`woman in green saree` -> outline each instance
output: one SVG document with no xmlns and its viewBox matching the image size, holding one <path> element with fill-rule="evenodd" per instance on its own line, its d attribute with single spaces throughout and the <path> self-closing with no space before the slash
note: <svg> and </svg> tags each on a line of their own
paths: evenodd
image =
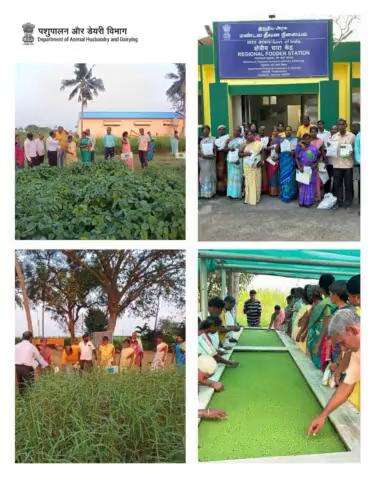
<svg viewBox="0 0 384 480">
<path fill-rule="evenodd" d="M 91 163 L 91 144 L 90 140 L 85 131 L 83 133 L 82 131 L 82 136 L 79 142 L 80 153 L 81 157 L 81 161 L 83 165 L 90 165 Z"/>
<path fill-rule="evenodd" d="M 330 318 L 337 309 L 337 306 L 333 304 L 330 298 L 329 286 L 335 281 L 333 275 L 329 274 L 320 275 L 318 292 L 316 291 L 316 298 L 309 318 L 307 340 L 307 350 L 315 366 L 320 369 L 321 367 L 321 350 L 322 342 L 326 340 Z"/>
</svg>

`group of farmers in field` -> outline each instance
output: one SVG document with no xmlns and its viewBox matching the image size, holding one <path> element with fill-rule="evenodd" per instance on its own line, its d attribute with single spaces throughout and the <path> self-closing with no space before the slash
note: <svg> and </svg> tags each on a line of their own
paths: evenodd
<svg viewBox="0 0 384 480">
<path fill-rule="evenodd" d="M 46 139 L 43 133 L 35 134 L 28 132 L 23 143 L 20 133 L 15 135 L 15 158 L 16 170 L 26 166 L 33 167 L 43 164 L 47 161 L 48 165 L 61 167 L 73 164 L 80 160 L 83 165 L 90 165 L 95 161 L 96 143 L 96 138 L 89 129 L 84 130 L 79 137 L 78 133 L 69 132 L 60 125 L 57 129 L 50 131 Z M 130 142 L 130 136 L 137 137 L 137 154 L 142 168 L 147 167 L 149 161 L 153 160 L 155 151 L 155 139 L 148 130 L 147 134 L 142 127 L 137 131 L 123 132 L 119 143 L 116 136 L 112 134 L 112 128 L 108 127 L 105 134 L 102 138 L 103 152 L 105 160 L 120 158 L 130 169 L 134 168 L 133 152 Z M 177 156 L 178 152 L 179 135 L 175 129 L 171 142 L 172 155 Z"/>
<path fill-rule="evenodd" d="M 218 127 L 216 137 L 211 135 L 210 126 L 204 126 L 199 141 L 199 197 L 205 199 L 213 198 L 217 194 L 233 200 L 243 200 L 245 204 L 255 205 L 260 202 L 262 194 L 278 197 L 284 202 L 290 202 L 296 199 L 300 207 L 310 207 L 314 205 L 327 209 L 341 207 L 349 208 L 353 204 L 354 194 L 354 179 L 360 186 L 360 123 L 353 123 L 349 131 L 345 119 L 340 119 L 329 130 L 325 129 L 323 120 L 312 123 L 309 116 L 304 116 L 296 132 L 290 126 L 280 122 L 268 133 L 264 125 L 244 124 L 236 128 L 231 136 L 224 124 Z"/>
<path fill-rule="evenodd" d="M 32 333 L 28 331 L 23 334 L 21 341 L 15 346 L 15 357 L 16 379 L 21 394 L 28 385 L 32 383 L 39 374 L 46 369 L 53 369 L 56 373 L 60 370 L 69 373 L 77 370 L 81 372 L 89 371 L 95 368 L 104 368 L 113 373 L 120 372 L 131 369 L 137 369 L 141 371 L 144 361 L 144 351 L 140 335 L 136 332 L 124 339 L 120 347 L 116 347 L 110 340 L 108 336 L 103 336 L 100 345 L 96 348 L 89 334 L 84 334 L 80 341 L 76 339 L 62 349 L 60 363 L 55 363 L 53 356 L 53 347 L 49 345 L 47 339 L 43 338 L 35 345 Z M 150 363 L 151 370 L 160 370 L 164 369 L 168 361 L 169 346 L 159 334 L 156 338 L 156 348 Z M 178 366 L 185 366 L 185 338 L 180 332 L 176 337 L 173 349 L 173 361 Z"/>
<path fill-rule="evenodd" d="M 348 400 L 360 409 L 360 275 L 353 276 L 348 281 L 336 280 L 333 274 L 321 274 L 318 284 L 309 284 L 304 287 L 292 288 L 284 309 L 280 305 L 276 305 L 269 324 L 269 329 L 280 330 L 296 342 L 298 346 L 311 360 L 314 366 L 322 372 L 322 385 L 335 389 L 333 395 L 319 416 L 312 420 L 308 428 L 308 435 L 315 435 L 320 431 L 329 415 L 336 409 Z M 218 297 L 210 299 L 208 303 L 209 318 L 199 322 L 199 338 L 198 380 L 199 385 L 211 387 L 214 391 L 219 392 L 224 388 L 223 383 L 211 379 L 217 369 L 218 364 L 223 364 L 229 367 L 236 367 L 240 364 L 224 357 L 237 342 L 233 332 L 238 332 L 241 328 L 235 320 L 236 300 L 228 295 L 224 300 Z M 262 308 L 260 301 L 256 297 L 256 292 L 251 290 L 249 299 L 244 303 L 243 310 L 247 317 L 248 327 L 259 327 Z M 201 418 L 218 419 L 228 418 L 224 410 L 208 409 L 198 411 Z"/>
</svg>

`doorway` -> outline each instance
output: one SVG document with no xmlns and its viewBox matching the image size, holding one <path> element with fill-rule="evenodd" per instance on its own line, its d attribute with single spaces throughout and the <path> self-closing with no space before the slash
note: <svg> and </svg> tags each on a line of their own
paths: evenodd
<svg viewBox="0 0 384 480">
<path fill-rule="evenodd" d="M 234 122 L 241 120 L 240 123 L 256 123 L 257 126 L 264 125 L 269 133 L 278 122 L 282 122 L 286 125 L 290 125 L 295 132 L 301 122 L 301 117 L 308 114 L 312 122 L 318 121 L 318 95 L 314 94 L 293 95 L 251 95 L 233 96 L 232 100 L 233 116 Z"/>
</svg>

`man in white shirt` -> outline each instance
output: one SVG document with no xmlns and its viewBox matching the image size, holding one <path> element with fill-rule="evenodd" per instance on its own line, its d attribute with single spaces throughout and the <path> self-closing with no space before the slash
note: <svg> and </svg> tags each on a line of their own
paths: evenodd
<svg viewBox="0 0 384 480">
<path fill-rule="evenodd" d="M 43 368 L 48 367 L 48 364 L 41 355 L 36 347 L 32 343 L 33 336 L 31 332 L 27 331 L 22 334 L 22 341 L 15 345 L 15 361 L 16 375 L 19 392 L 23 393 L 28 385 L 34 382 L 34 366 L 39 365 Z"/>
<path fill-rule="evenodd" d="M 354 156 L 354 146 L 355 136 L 353 133 L 346 130 L 347 126 L 347 122 L 343 119 L 339 119 L 337 123 L 338 131 L 336 134 L 332 136 L 331 140 L 337 143 L 337 156 L 332 158 L 334 181 L 334 192 L 337 199 L 337 206 L 348 208 L 352 205 L 353 199 L 353 178 Z"/>
<path fill-rule="evenodd" d="M 91 155 L 91 160 L 92 164 L 94 162 L 95 152 L 96 139 L 95 137 L 91 135 L 90 129 L 89 128 L 85 130 L 86 134 L 86 135 L 90 141 L 91 145 L 90 149 Z"/>
<path fill-rule="evenodd" d="M 80 354 L 80 366 L 81 370 L 90 370 L 93 366 L 93 359 L 96 352 L 96 349 L 92 342 L 91 342 L 89 334 L 83 334 L 82 340 L 79 344 Z"/>
<path fill-rule="evenodd" d="M 337 311 L 331 319 L 328 329 L 328 333 L 332 338 L 333 344 L 339 344 L 343 351 L 352 351 L 348 367 L 345 372 L 345 379 L 340 383 L 335 392 L 328 402 L 321 414 L 312 421 L 308 429 L 308 435 L 316 435 L 322 428 L 327 418 L 331 413 L 348 400 L 354 389 L 356 384 L 360 381 L 360 317 L 353 308 L 345 308 Z"/>
<path fill-rule="evenodd" d="M 317 124 L 318 130 L 318 132 L 317 137 L 323 141 L 325 147 L 327 143 L 330 140 L 331 136 L 331 135 L 330 131 L 326 130 L 324 126 L 324 122 L 322 120 L 318 120 Z"/>
<path fill-rule="evenodd" d="M 24 154 L 29 166 L 32 167 L 37 165 L 37 150 L 35 141 L 32 133 L 27 133 L 27 137 L 25 141 L 24 142 Z"/>
<path fill-rule="evenodd" d="M 39 165 L 43 163 L 44 163 L 45 153 L 45 149 L 44 136 L 43 134 L 39 134 L 37 138 L 35 139 L 37 154 L 37 164 Z"/>
<path fill-rule="evenodd" d="M 58 162 L 59 141 L 55 139 L 55 132 L 51 131 L 46 141 L 46 148 L 48 159 L 49 166 L 57 166 Z"/>
</svg>

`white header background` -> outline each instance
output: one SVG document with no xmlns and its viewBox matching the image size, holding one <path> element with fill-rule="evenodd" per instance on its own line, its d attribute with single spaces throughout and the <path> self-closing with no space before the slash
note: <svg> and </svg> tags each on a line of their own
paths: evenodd
<svg viewBox="0 0 384 480">
<path fill-rule="evenodd" d="M 14 474 L 30 478 L 53 475 L 58 479 L 74 476 L 101 478 L 106 476 L 156 478 L 185 477 L 218 478 L 231 476 L 255 478 L 307 478 L 324 480 L 324 475 L 352 479 L 380 477 L 383 443 L 383 360 L 381 354 L 384 346 L 382 305 L 383 265 L 383 171 L 384 165 L 382 139 L 383 86 L 382 59 L 383 9 L 379 3 L 365 3 L 365 12 L 361 2 L 351 0 L 345 3 L 331 1 L 299 3 L 276 0 L 266 8 L 258 2 L 211 1 L 207 2 L 188 1 L 84 2 L 73 1 L 49 2 L 20 0 L 16 2 L 3 2 L 0 23 L 1 68 L 0 85 L 0 166 L 1 248 L 0 275 L 1 284 L 0 315 L 2 330 L 0 354 L 0 441 L 0 462 L 4 478 Z M 267 19 L 270 13 L 280 18 L 326 18 L 340 14 L 362 14 L 359 35 L 362 45 L 362 135 L 363 139 L 361 232 L 363 305 L 362 452 L 362 462 L 358 465 L 325 465 L 219 464 L 197 464 L 197 389 L 196 382 L 197 248 L 213 247 L 213 243 L 197 241 L 197 39 L 204 36 L 204 25 L 216 20 L 240 20 Z M 188 354 L 187 377 L 187 465 L 54 465 L 13 465 L 14 447 L 14 256 L 14 248 L 69 248 L 182 248 L 187 250 L 187 328 Z M 187 241 L 114 242 L 62 241 L 52 242 L 14 241 L 14 181 L 15 63 L 76 63 L 187 63 L 187 202 Z M 130 35 L 139 37 L 139 44 L 70 43 L 65 45 L 53 42 L 23 46 L 21 25 L 30 21 L 38 27 L 112 26 L 128 28 Z M 359 243 L 281 242 L 267 243 L 243 242 L 243 248 L 359 248 Z M 238 248 L 240 244 L 220 242 L 214 244 L 215 248 Z"/>
</svg>

